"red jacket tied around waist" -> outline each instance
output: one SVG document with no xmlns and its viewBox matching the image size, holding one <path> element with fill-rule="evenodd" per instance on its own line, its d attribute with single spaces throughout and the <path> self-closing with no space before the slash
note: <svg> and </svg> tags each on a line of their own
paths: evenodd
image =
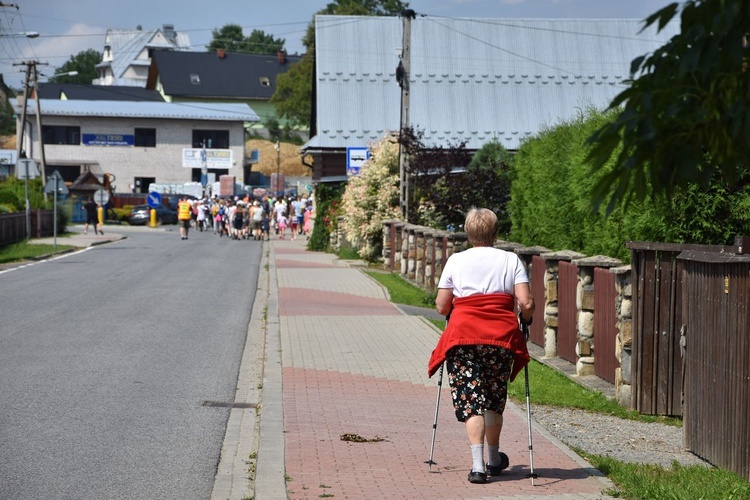
<svg viewBox="0 0 750 500">
<path fill-rule="evenodd" d="M 431 377 L 445 361 L 447 352 L 453 347 L 460 345 L 490 345 L 502 347 L 512 352 L 515 358 L 511 375 L 511 382 L 530 360 L 525 339 L 518 326 L 518 321 L 514 311 L 515 299 L 511 294 L 497 293 L 499 294 L 478 294 L 454 299 L 449 322 L 430 358 L 428 365 L 428 376 Z"/>
</svg>

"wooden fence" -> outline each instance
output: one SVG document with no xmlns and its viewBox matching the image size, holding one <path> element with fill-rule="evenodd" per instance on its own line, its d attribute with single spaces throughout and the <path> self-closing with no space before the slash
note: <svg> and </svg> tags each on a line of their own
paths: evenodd
<svg viewBox="0 0 750 500">
<path fill-rule="evenodd" d="M 750 238 L 737 238 L 734 246 L 683 245 L 647 242 L 628 242 L 632 255 L 632 266 L 620 266 L 616 260 L 600 256 L 586 257 L 571 251 L 550 252 L 540 247 L 522 247 L 515 243 L 498 241 L 494 246 L 516 252 L 529 268 L 532 292 L 538 307 L 529 340 L 545 348 L 545 356 L 559 356 L 577 364 L 578 375 L 594 374 L 616 384 L 618 402 L 645 414 L 684 416 L 684 438 L 686 447 L 700 457 L 750 479 L 750 323 Z M 416 228 L 400 221 L 386 221 L 384 231 L 384 259 L 389 268 L 425 287 L 433 287 L 451 253 L 467 248 L 465 235 Z M 433 279 L 420 284 L 430 273 Z"/>
<path fill-rule="evenodd" d="M 31 210 L 30 217 L 31 234 L 27 236 L 26 221 L 26 216 L 25 212 L 20 212 L 0 214 L 0 246 L 3 246 L 22 241 L 28 238 L 37 238 L 41 237 L 52 236 L 54 232 L 54 212 L 50 210 Z"/>
<path fill-rule="evenodd" d="M 750 255 L 694 251 L 684 251 L 677 258 L 684 266 L 681 299 L 684 305 L 680 319 L 681 343 L 684 354 L 684 434 L 686 447 L 712 463 L 731 470 L 750 481 Z"/>
</svg>

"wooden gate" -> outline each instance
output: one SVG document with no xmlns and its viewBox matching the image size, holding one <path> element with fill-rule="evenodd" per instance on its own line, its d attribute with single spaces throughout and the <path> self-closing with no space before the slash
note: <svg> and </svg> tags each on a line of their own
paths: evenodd
<svg viewBox="0 0 750 500">
<path fill-rule="evenodd" d="M 558 325 L 557 340 L 558 356 L 572 363 L 577 363 L 576 347 L 577 341 L 577 311 L 576 296 L 578 281 L 578 267 L 566 261 L 559 261 L 558 270 Z"/>
<path fill-rule="evenodd" d="M 595 268 L 594 273 L 594 336 L 595 358 L 594 364 L 595 375 L 611 383 L 615 384 L 615 372 L 619 364 L 615 355 L 617 331 L 616 324 L 617 320 L 615 306 L 616 297 L 615 280 L 615 275 L 605 268 Z"/>
<path fill-rule="evenodd" d="M 685 444 L 690 450 L 714 464 L 732 471 L 750 481 L 750 365 L 750 263 L 750 255 L 740 255 L 699 252 L 683 252 L 679 258 L 685 260 L 684 304 L 682 321 L 685 326 L 685 386 L 684 427 Z"/>
<path fill-rule="evenodd" d="M 682 415 L 681 398 L 682 365 L 679 348 L 680 327 L 683 308 L 682 296 L 684 261 L 678 261 L 677 256 L 683 251 L 698 251 L 716 253 L 735 253 L 738 246 L 725 246 L 640 242 L 629 242 L 625 245 L 631 249 L 633 277 L 633 355 L 632 360 L 633 406 L 639 413 L 677 416 Z"/>
</svg>

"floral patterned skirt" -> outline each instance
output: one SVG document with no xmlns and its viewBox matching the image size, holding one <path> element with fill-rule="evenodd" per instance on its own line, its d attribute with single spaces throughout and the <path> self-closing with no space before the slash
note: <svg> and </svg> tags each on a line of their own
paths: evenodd
<svg viewBox="0 0 750 500">
<path fill-rule="evenodd" d="M 498 346 L 482 345 L 462 345 L 451 348 L 448 352 L 446 361 L 448 373 L 448 378 L 457 420 L 464 423 L 468 418 L 477 415 L 482 415 L 488 410 L 502 414 L 506 405 L 507 395 L 507 386 L 513 363 L 513 355 L 511 351 Z"/>
</svg>

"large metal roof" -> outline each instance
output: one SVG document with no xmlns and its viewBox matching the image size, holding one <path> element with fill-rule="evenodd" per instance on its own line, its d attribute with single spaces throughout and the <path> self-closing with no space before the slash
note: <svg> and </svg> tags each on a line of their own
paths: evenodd
<svg viewBox="0 0 750 500">
<path fill-rule="evenodd" d="M 72 116 L 97 117 L 174 119 L 197 120 L 228 121 L 259 122 L 261 118 L 245 103 L 182 103 L 148 102 L 100 101 L 40 99 L 40 105 L 43 116 Z M 36 102 L 30 98 L 27 107 L 27 114 L 36 114 Z M 12 99 L 11 103 L 18 114 L 22 113 L 17 99 Z"/>
<path fill-rule="evenodd" d="M 412 21 L 410 119 L 412 126 L 422 131 L 427 145 L 447 145 L 467 141 L 467 149 L 477 149 L 495 137 L 506 149 L 517 150 L 524 138 L 535 134 L 545 127 L 572 120 L 590 108 L 605 109 L 616 95 L 624 90 L 632 59 L 658 49 L 680 30 L 675 21 L 659 33 L 651 28 L 642 32 L 643 21 L 633 19 L 467 19 L 418 17 Z M 402 44 L 402 19 L 389 17 L 343 16 L 316 16 L 316 135 L 305 145 L 305 149 L 334 148 L 365 145 L 400 127 L 401 90 L 395 76 Z"/>
</svg>

